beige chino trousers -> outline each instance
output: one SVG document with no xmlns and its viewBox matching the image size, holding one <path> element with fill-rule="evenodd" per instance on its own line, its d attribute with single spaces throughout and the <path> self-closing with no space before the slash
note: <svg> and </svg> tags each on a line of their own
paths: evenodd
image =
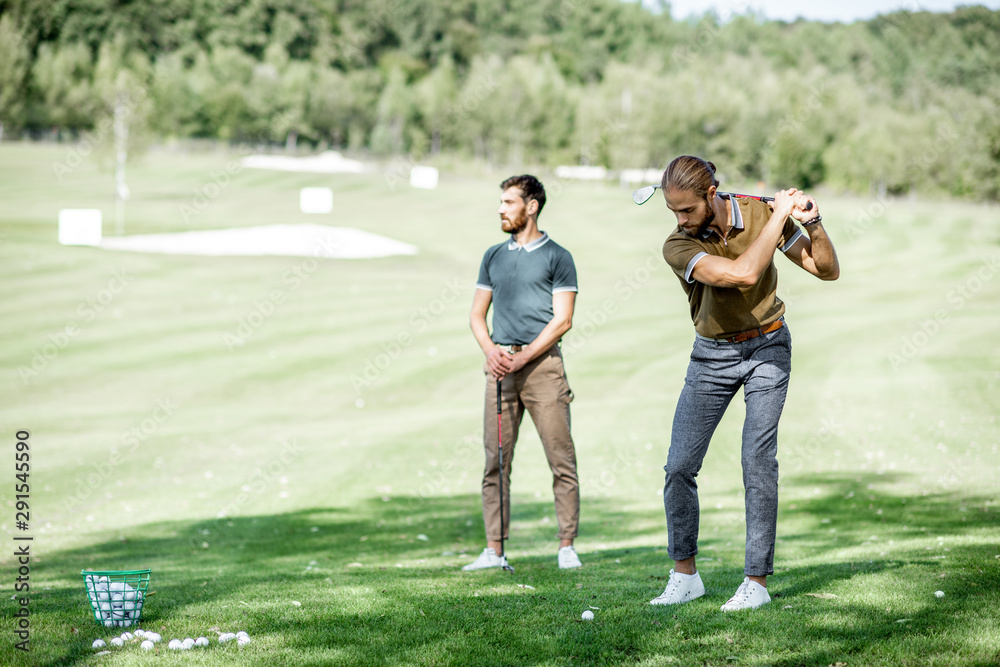
<svg viewBox="0 0 1000 667">
<path fill-rule="evenodd" d="M 559 524 L 558 539 L 572 539 L 577 536 L 580 504 L 575 448 L 570 431 L 570 414 L 569 405 L 573 398 L 566 376 L 559 346 L 555 345 L 518 371 L 503 378 L 501 387 L 504 478 L 503 539 L 507 539 L 510 525 L 510 476 L 520 424 L 526 409 L 535 425 L 552 473 L 556 515 Z M 499 459 L 497 445 L 497 413 L 496 380 L 483 365 L 486 378 L 484 429 L 485 464 L 482 488 L 483 517 L 488 541 L 500 541 Z"/>
</svg>

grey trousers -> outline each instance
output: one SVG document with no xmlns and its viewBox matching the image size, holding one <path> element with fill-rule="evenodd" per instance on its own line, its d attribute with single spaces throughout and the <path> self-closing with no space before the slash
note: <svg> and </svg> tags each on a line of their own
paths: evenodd
<svg viewBox="0 0 1000 667">
<path fill-rule="evenodd" d="M 777 442 L 778 424 L 786 397 L 791 365 L 791 337 L 786 325 L 779 330 L 739 343 L 726 343 L 696 337 L 684 385 L 675 413 L 665 473 L 664 502 L 668 532 L 668 553 L 673 560 L 685 560 L 697 554 L 700 514 L 696 480 L 713 434 L 730 402 L 742 385 L 747 412 L 742 435 L 742 467 L 745 496 L 746 527 L 745 576 L 764 576 L 772 574 L 776 534 L 778 481 Z"/>
</svg>

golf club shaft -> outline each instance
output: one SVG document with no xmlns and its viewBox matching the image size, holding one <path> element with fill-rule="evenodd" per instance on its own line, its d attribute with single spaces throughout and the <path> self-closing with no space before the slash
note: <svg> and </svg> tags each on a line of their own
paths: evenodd
<svg viewBox="0 0 1000 667">
<path fill-rule="evenodd" d="M 773 202 L 775 197 L 749 195 L 733 193 L 727 193 L 731 196 L 751 198 L 766 202 Z M 806 203 L 805 210 L 812 210 L 813 205 L 811 201 Z"/>
<path fill-rule="evenodd" d="M 658 188 L 662 187 L 658 184 L 654 184 L 637 190 L 632 193 L 634 202 L 641 205 L 650 199 Z M 774 197 L 749 195 L 733 193 L 719 193 L 731 196 L 751 198 L 767 202 L 774 202 Z M 812 202 L 807 202 L 805 210 L 812 210 L 813 207 Z"/>
<path fill-rule="evenodd" d="M 500 525 L 500 535 L 501 557 L 505 559 L 504 544 L 504 496 L 503 492 L 504 480 L 504 472 L 502 448 L 502 421 L 501 398 L 501 384 L 502 380 L 498 378 L 496 382 L 497 404 L 498 449 L 499 463 L 499 489 L 500 507 L 499 511 Z"/>
<path fill-rule="evenodd" d="M 660 188 L 659 184 L 654 183 L 653 185 L 647 185 L 646 187 L 640 188 L 632 193 L 632 200 L 637 204 L 644 204 L 652 198 L 653 194 Z M 718 194 L 727 195 L 734 197 L 747 197 L 751 199 L 758 199 L 762 201 L 770 202 L 774 201 L 774 197 L 759 197 L 756 195 L 742 195 L 731 192 L 721 192 Z M 806 202 L 806 211 L 812 211 L 812 202 Z"/>
</svg>

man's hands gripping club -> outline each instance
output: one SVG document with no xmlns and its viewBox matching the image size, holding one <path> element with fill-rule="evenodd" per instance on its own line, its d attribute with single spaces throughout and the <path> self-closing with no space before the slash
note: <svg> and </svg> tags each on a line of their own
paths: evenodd
<svg viewBox="0 0 1000 667">
<path fill-rule="evenodd" d="M 557 292 L 552 295 L 553 316 L 536 338 L 529 344 L 524 346 L 520 352 L 512 354 L 500 348 L 491 340 L 486 320 L 486 316 L 492 302 L 492 292 L 477 288 L 470 316 L 471 328 L 485 355 L 487 369 L 495 379 L 500 379 L 521 369 L 555 345 L 572 326 L 572 317 L 574 312 L 576 292 Z"/>
<path fill-rule="evenodd" d="M 495 379 L 501 379 L 506 375 L 514 372 L 524 366 L 518 357 L 524 358 L 519 354 L 512 354 L 499 347 L 493 347 L 487 354 L 486 361 L 488 369 Z"/>
<path fill-rule="evenodd" d="M 819 215 L 818 207 L 814 198 L 796 189 L 793 188 L 777 192 L 773 202 L 769 202 L 772 213 L 762 232 L 737 259 L 709 255 L 702 257 L 695 265 L 691 274 L 692 279 L 707 285 L 726 288 L 745 288 L 755 284 L 772 260 L 786 221 L 790 216 L 801 221 L 808 221 Z M 714 186 L 710 190 L 710 195 L 714 197 Z M 716 218 L 725 220 L 724 215 Z"/>
<path fill-rule="evenodd" d="M 783 211 L 787 211 L 783 218 L 792 217 L 801 223 L 809 222 L 819 216 L 818 204 L 814 198 L 794 188 L 777 192 L 773 200 L 769 204 L 772 210 L 780 214 Z"/>
</svg>

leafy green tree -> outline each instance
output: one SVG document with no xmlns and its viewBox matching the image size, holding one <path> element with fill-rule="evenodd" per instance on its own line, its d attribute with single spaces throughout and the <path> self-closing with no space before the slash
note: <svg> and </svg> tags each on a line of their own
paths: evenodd
<svg viewBox="0 0 1000 667">
<path fill-rule="evenodd" d="M 91 55 L 87 47 L 81 44 L 70 44 L 63 46 L 49 43 L 39 45 L 38 54 L 32 69 L 34 83 L 40 94 L 42 112 L 39 116 L 42 125 L 71 128 L 84 128 L 92 126 L 97 105 L 91 87 L 93 64 Z"/>
<path fill-rule="evenodd" d="M 196 62 L 207 63 L 207 55 L 202 51 L 194 51 L 192 55 L 175 52 L 162 55 L 155 61 L 151 92 L 151 100 L 156 112 L 150 116 L 151 130 L 160 136 L 173 138 L 214 136 L 209 124 L 205 98 L 197 88 L 194 80 L 196 76 L 194 67 L 188 67 L 185 63 L 187 56 Z"/>
<path fill-rule="evenodd" d="M 316 84 L 315 68 L 310 61 L 290 61 L 281 73 L 279 89 L 279 107 L 272 123 L 277 136 L 285 135 L 286 149 L 294 150 L 300 135 L 311 137 L 316 133 L 309 121 L 308 112 L 308 102 L 311 91 Z"/>
<path fill-rule="evenodd" d="M 422 122 L 423 128 L 429 136 L 429 153 L 434 154 L 441 153 L 444 135 L 449 131 L 448 122 L 457 116 L 456 106 L 458 102 L 458 83 L 454 62 L 450 56 L 445 56 L 437 67 L 415 86 L 416 103 Z"/>
<path fill-rule="evenodd" d="M 287 150 L 294 150 L 300 135 L 311 136 L 314 132 L 307 119 L 307 106 L 310 93 L 315 83 L 315 67 L 311 61 L 292 60 L 278 38 L 267 47 L 264 60 L 253 65 L 250 79 L 245 88 L 245 97 L 249 106 L 250 118 L 255 119 L 254 132 L 269 139 L 284 140 Z"/>
<path fill-rule="evenodd" d="M 250 86 L 255 73 L 260 64 L 242 50 L 229 46 L 218 46 L 209 53 L 199 53 L 191 70 L 191 86 L 197 96 L 204 100 L 204 113 L 207 135 L 230 141 L 236 141 L 249 139 L 270 141 L 275 139 L 266 126 L 266 118 L 254 114 L 249 100 Z M 268 66 L 264 65 L 260 68 L 266 70 Z"/>
<path fill-rule="evenodd" d="M 99 159 L 110 157 L 115 165 L 116 193 L 122 201 L 130 197 L 125 176 L 126 165 L 129 158 L 134 159 L 147 148 L 151 140 L 148 130 L 148 122 L 152 109 L 149 92 L 152 70 L 144 54 L 129 47 L 127 39 L 122 36 L 117 37 L 101 44 L 94 70 L 92 83 L 98 121 L 95 128 L 98 138 L 95 153 Z"/>
<path fill-rule="evenodd" d="M 404 72 L 398 68 L 394 68 L 390 72 L 385 86 L 379 98 L 376 110 L 375 124 L 371 138 L 371 148 L 375 153 L 383 155 L 402 155 L 407 148 L 404 141 L 406 127 L 413 111 L 412 96 L 408 86 Z"/>
<path fill-rule="evenodd" d="M 347 141 L 349 121 L 351 114 L 350 90 L 346 75 L 334 68 L 315 65 L 315 80 L 306 100 L 305 117 L 310 126 L 314 128 L 319 140 L 337 146 L 345 146 Z"/>
<path fill-rule="evenodd" d="M 29 54 L 24 35 L 10 15 L 0 15 L 0 139 L 2 139 L 5 125 L 16 126 L 20 121 L 20 115 L 24 105 L 24 84 L 29 68 Z"/>
<path fill-rule="evenodd" d="M 453 130 L 464 148 L 464 152 L 489 163 L 498 163 L 506 157 L 506 135 L 503 131 L 506 127 L 505 118 L 508 92 L 505 88 L 504 63 L 498 55 L 478 56 L 473 59 L 469 72 L 460 89 L 458 105 L 459 113 L 453 125 Z"/>
<path fill-rule="evenodd" d="M 973 197 L 998 197 L 996 141 L 1000 81 L 1000 11 L 965 6 L 950 13 L 900 11 L 850 25 L 769 21 L 751 12 L 739 15 L 707 13 L 697 20 L 673 21 L 668 5 L 610 0 L 259 0 L 50 0 L 0 0 L 0 32 L 9 37 L 14 25 L 21 38 L 0 38 L 0 120 L 38 131 L 60 126 L 75 132 L 93 128 L 108 119 L 107 87 L 118 80 L 105 69 L 110 47 L 124 61 L 141 56 L 153 64 L 148 119 L 156 135 L 335 145 L 384 154 L 452 151 L 499 163 L 552 164 L 577 161 L 616 168 L 658 166 L 679 153 L 699 153 L 727 166 L 727 176 L 803 186 L 825 181 L 840 187 L 889 192 L 938 191 Z M 134 63 L 111 69 L 136 72 Z"/>
</svg>

